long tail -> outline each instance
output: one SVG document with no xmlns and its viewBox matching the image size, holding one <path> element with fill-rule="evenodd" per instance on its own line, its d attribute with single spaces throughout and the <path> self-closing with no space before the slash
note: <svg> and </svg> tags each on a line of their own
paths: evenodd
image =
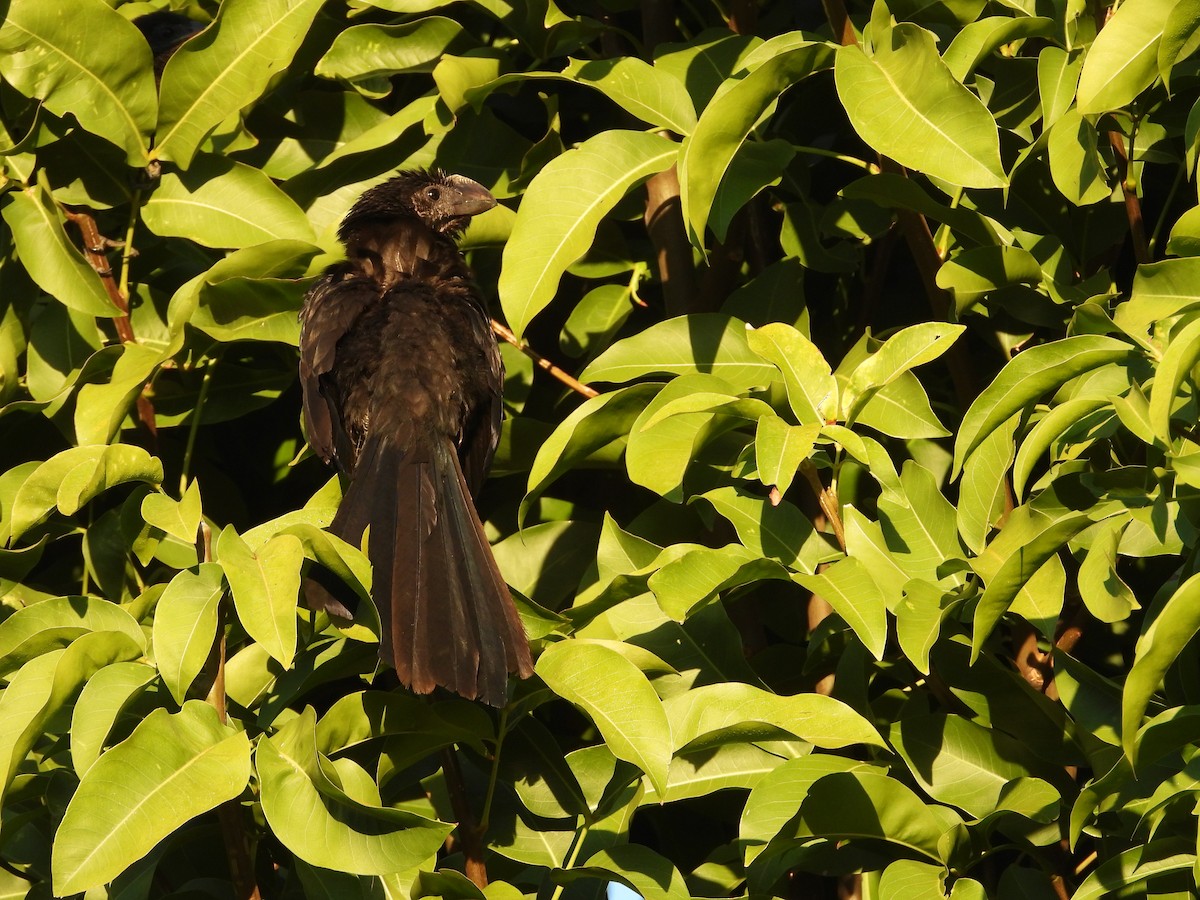
<svg viewBox="0 0 1200 900">
<path fill-rule="evenodd" d="M 527 678 L 533 669 L 526 635 L 477 514 L 454 448 L 448 440 L 406 450 L 395 448 L 384 438 L 371 436 L 362 449 L 349 487 L 329 530 L 356 545 L 369 523 L 368 553 L 373 565 L 373 596 L 382 622 L 380 657 L 395 668 L 402 682 L 419 694 L 441 686 L 470 699 L 501 707 L 506 701 L 508 672 Z M 308 604 L 337 613 L 340 605 L 317 584 L 309 584 Z"/>
</svg>

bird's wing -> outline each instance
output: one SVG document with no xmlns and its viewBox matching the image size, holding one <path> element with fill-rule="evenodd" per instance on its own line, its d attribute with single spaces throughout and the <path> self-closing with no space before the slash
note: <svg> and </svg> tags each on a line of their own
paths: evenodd
<svg viewBox="0 0 1200 900">
<path fill-rule="evenodd" d="M 379 286 L 362 277 L 346 277 L 345 272 L 333 269 L 312 287 L 306 296 L 301 315 L 300 356 L 299 370 L 302 389 L 305 426 L 310 445 L 326 464 L 335 461 L 347 468 L 353 464 L 353 459 L 340 458 L 348 444 L 339 410 L 340 399 L 329 375 L 334 369 L 338 342 L 353 326 L 355 322 L 379 297 Z"/>
<path fill-rule="evenodd" d="M 478 406 L 472 419 L 465 426 L 459 444 L 459 454 L 463 473 L 472 496 L 477 498 L 490 470 L 495 451 L 500 439 L 503 414 L 502 396 L 504 384 L 505 371 L 499 349 L 491 332 L 490 319 L 481 309 L 481 322 L 490 393 L 488 401 Z"/>
</svg>

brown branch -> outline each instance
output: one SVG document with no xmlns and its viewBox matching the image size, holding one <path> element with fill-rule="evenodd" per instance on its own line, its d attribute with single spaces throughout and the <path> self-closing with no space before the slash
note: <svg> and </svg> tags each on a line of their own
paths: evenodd
<svg viewBox="0 0 1200 900">
<path fill-rule="evenodd" d="M 857 44 L 857 39 L 852 24 L 845 6 L 842 0 L 822 0 L 822 4 L 834 36 L 843 47 Z"/>
<path fill-rule="evenodd" d="M 522 352 L 533 360 L 537 366 L 573 390 L 589 398 L 599 396 L 598 392 L 582 383 L 538 353 L 517 338 L 510 329 L 493 318 L 491 322 L 492 330 L 496 335 Z"/>
<path fill-rule="evenodd" d="M 64 207 L 65 216 L 79 228 L 81 234 L 83 255 L 100 277 L 110 299 L 123 314 L 113 320 L 120 340 L 127 342 L 134 342 L 135 338 L 130 321 L 128 300 L 120 291 L 112 269 L 105 254 L 105 250 L 121 245 L 101 235 L 94 219 L 89 213 Z"/>
<path fill-rule="evenodd" d="M 647 198 L 644 216 L 645 225 L 654 248 L 660 282 L 662 286 L 665 310 L 669 318 L 697 311 L 697 294 L 692 250 L 683 220 L 677 169 L 673 166 L 653 176 L 646 183 Z"/>
<path fill-rule="evenodd" d="M 1146 236 L 1142 211 L 1135 184 L 1130 174 L 1131 164 L 1126 148 L 1123 135 L 1116 131 L 1108 131 L 1108 137 L 1118 161 L 1118 172 L 1123 193 L 1135 258 L 1140 265 L 1152 262 Z"/>
<path fill-rule="evenodd" d="M 1014 627 L 1017 637 L 1014 661 L 1024 680 L 1039 692 L 1044 691 L 1048 680 L 1046 669 L 1046 657 L 1039 649 L 1036 629 L 1027 623 L 1022 622 Z"/>
<path fill-rule="evenodd" d="M 458 823 L 458 832 L 464 856 L 464 868 L 466 876 L 480 889 L 485 888 L 489 882 L 484 855 L 483 835 L 472 811 L 460 768 L 453 746 L 444 749 L 442 753 L 445 780 L 452 807 Z"/>
<path fill-rule="evenodd" d="M 122 314 L 113 320 L 120 341 L 127 343 L 136 342 L 129 314 L 129 300 L 121 291 L 105 253 L 108 248 L 126 246 L 121 242 L 115 242 L 101 234 L 93 216 L 87 212 L 64 207 L 65 217 L 80 229 L 83 256 L 99 276 L 110 299 Z M 157 440 L 157 427 L 154 406 L 145 392 L 139 394 L 136 404 L 139 419 L 145 426 L 153 439 Z"/>
</svg>

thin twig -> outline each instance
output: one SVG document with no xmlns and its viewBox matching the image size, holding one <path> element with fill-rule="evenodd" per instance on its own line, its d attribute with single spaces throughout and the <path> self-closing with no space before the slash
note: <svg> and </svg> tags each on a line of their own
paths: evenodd
<svg viewBox="0 0 1200 900">
<path fill-rule="evenodd" d="M 442 750 L 443 772 L 453 811 L 458 823 L 457 829 L 464 856 L 464 871 L 469 880 L 482 890 L 489 882 L 484 855 L 482 832 L 474 817 L 454 748 L 450 746 Z"/>
<path fill-rule="evenodd" d="M 125 238 L 122 248 L 122 265 L 118 289 L 120 294 L 125 298 L 127 312 L 130 295 L 129 285 L 130 277 L 130 263 L 132 258 L 137 255 L 134 246 L 134 235 L 139 216 L 138 215 L 141 199 L 141 190 L 135 190 L 130 201 L 130 213 L 127 222 Z"/>
<path fill-rule="evenodd" d="M 856 157 L 817 147 L 793 144 L 792 149 L 799 153 L 819 156 L 839 161 L 865 170 L 870 174 L 878 174 L 881 170 L 879 165 Z"/>
<path fill-rule="evenodd" d="M 1140 265 L 1151 262 L 1148 243 L 1146 238 L 1142 211 L 1135 181 L 1132 176 L 1132 165 L 1125 146 L 1123 135 L 1116 131 L 1109 131 L 1108 136 L 1118 162 L 1118 173 L 1124 198 L 1135 258 Z"/>
<path fill-rule="evenodd" d="M 112 241 L 101 234 L 93 217 L 89 212 L 63 207 L 64 215 L 80 229 L 83 256 L 98 275 L 110 299 L 121 312 L 120 316 L 114 318 L 114 325 L 121 341 L 125 343 L 136 342 L 129 315 L 128 288 L 128 261 L 133 254 L 131 241 L 139 196 L 135 195 L 130 223 L 126 231 L 126 241 L 122 243 Z M 153 439 L 157 440 L 157 427 L 154 406 L 145 392 L 138 394 L 136 405 L 139 420 L 144 424 Z M 104 251 L 112 247 L 123 247 L 123 267 L 119 286 Z"/>
<path fill-rule="evenodd" d="M 575 391 L 589 398 L 599 396 L 598 392 L 582 383 L 516 338 L 512 331 L 496 320 L 492 318 L 491 326 L 494 333 L 532 359 L 538 367 Z"/>
<path fill-rule="evenodd" d="M 834 532 L 835 537 L 841 549 L 845 552 L 846 544 L 844 526 L 840 515 L 839 504 L 836 492 L 833 488 L 826 488 L 822 483 L 814 465 L 806 459 L 801 465 L 800 470 L 806 479 L 818 501 L 822 510 Z"/>
<path fill-rule="evenodd" d="M 196 403 L 193 409 L 180 475 L 180 496 L 186 491 L 200 422 L 211 384 L 213 371 L 220 357 L 214 356 L 207 364 L 201 383 Z"/>
<path fill-rule="evenodd" d="M 485 833 L 490 820 L 490 814 L 497 782 L 501 750 L 507 730 L 508 710 L 506 706 L 501 712 L 497 729 L 497 737 L 493 754 L 492 764 L 483 809 L 480 816 L 479 829 L 481 833 Z"/>
</svg>

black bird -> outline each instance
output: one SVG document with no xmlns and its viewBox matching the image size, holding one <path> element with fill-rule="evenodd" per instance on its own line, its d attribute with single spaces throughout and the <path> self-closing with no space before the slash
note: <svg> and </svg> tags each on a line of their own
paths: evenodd
<svg viewBox="0 0 1200 900">
<path fill-rule="evenodd" d="M 503 367 L 483 301 L 455 241 L 472 216 L 496 206 L 491 193 L 467 177 L 409 170 L 365 192 L 338 229 L 348 260 L 329 269 L 307 294 L 301 314 L 300 365 L 305 422 L 310 444 L 323 461 L 335 463 L 349 484 L 329 530 L 357 547 L 369 525 L 367 552 L 373 566 L 373 595 L 382 623 L 380 654 L 412 691 L 425 694 L 438 686 L 497 707 L 505 703 L 508 673 L 531 675 L 532 664 L 526 635 L 473 503 L 488 473 L 500 433 Z M 309 607 L 350 619 L 352 613 L 323 585 L 311 578 L 304 589 Z"/>
</svg>

